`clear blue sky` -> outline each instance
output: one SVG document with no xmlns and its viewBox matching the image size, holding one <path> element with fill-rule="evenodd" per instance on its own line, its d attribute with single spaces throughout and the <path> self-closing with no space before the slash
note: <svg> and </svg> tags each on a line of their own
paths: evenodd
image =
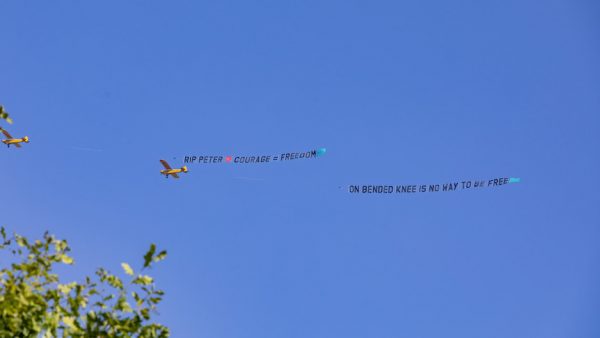
<svg viewBox="0 0 600 338">
<path fill-rule="evenodd" d="M 172 328 L 173 337 L 252 338 L 408 337 L 507 338 L 600 337 L 600 210 L 599 205 L 600 5 L 593 0 L 415 1 L 131 1 L 3 1 L 0 5 L 0 101 L 13 116 L 12 134 L 29 136 L 32 142 L 19 151 L 1 149 L 2 223 L 11 230 L 37 237 L 47 230 L 70 241 L 77 264 L 64 275 L 75 280 L 102 266 L 118 272 L 123 260 L 137 267 L 150 241 L 169 251 L 169 258 L 152 272 L 167 295 L 157 319 Z M 317 160 L 242 166 L 190 165 L 190 174 L 177 181 L 159 176 L 160 157 L 180 166 L 183 155 L 267 154 L 310 149 L 327 146 L 327 154 Z M 521 177 L 522 182 L 497 189 L 434 194 L 379 196 L 352 195 L 337 187 L 352 184 L 418 184 L 505 176 Z"/>
</svg>

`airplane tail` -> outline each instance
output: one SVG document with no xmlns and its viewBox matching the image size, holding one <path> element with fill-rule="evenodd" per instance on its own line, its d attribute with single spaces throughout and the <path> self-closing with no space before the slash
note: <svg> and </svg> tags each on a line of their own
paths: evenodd
<svg viewBox="0 0 600 338">
<path fill-rule="evenodd" d="M 24 136 L 23 139 L 24 142 L 29 143 L 29 139 L 28 136 Z"/>
<path fill-rule="evenodd" d="M 188 171 L 187 166 L 184 166 L 181 168 L 184 173 L 187 173 Z"/>
</svg>

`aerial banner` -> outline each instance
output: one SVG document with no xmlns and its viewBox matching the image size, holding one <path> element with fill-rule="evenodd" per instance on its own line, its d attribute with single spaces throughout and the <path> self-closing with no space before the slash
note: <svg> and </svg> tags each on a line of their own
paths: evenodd
<svg viewBox="0 0 600 338">
<path fill-rule="evenodd" d="M 477 190 L 489 188 L 495 188 L 509 184 L 518 183 L 520 182 L 520 178 L 508 177 L 504 177 L 500 178 L 495 178 L 484 180 L 469 180 L 449 182 L 439 184 L 401 185 L 348 185 L 348 192 L 352 194 L 407 194 L 430 193 L 436 193 L 453 192 L 461 190 Z"/>
<path fill-rule="evenodd" d="M 321 156 L 326 153 L 326 148 L 322 148 L 318 149 L 301 152 L 292 152 L 273 154 L 265 154 L 245 155 L 245 156 L 229 154 L 230 155 L 190 155 L 184 156 L 183 163 L 198 164 L 261 164 L 275 162 L 281 162 L 300 159 L 313 159 Z"/>
</svg>

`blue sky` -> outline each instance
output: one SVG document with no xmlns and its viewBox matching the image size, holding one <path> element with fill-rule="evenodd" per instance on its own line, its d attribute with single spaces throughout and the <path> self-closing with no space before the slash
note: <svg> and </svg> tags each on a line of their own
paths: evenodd
<svg viewBox="0 0 600 338">
<path fill-rule="evenodd" d="M 142 255 L 151 241 L 170 252 L 168 259 L 151 271 L 167 294 L 157 320 L 171 328 L 174 337 L 346 337 L 513 337 L 596 337 L 600 336 L 599 206 L 600 6 L 594 1 L 433 1 L 174 1 L 124 1 L 81 2 L 63 1 L 3 1 L 1 5 L 0 100 L 16 122 L 8 128 L 14 136 L 28 135 L 32 141 L 21 150 L 1 149 L 2 223 L 13 231 L 37 237 L 47 230 L 70 241 L 77 264 L 64 272 L 67 279 L 81 278 L 101 266 L 117 272 L 124 260 L 139 268 Z M 327 154 L 319 159 L 257 165 L 189 165 L 190 172 L 178 182 L 159 175 L 161 157 L 179 166 L 184 155 L 271 154 L 327 147 Z M 412 195 L 352 195 L 337 187 L 352 184 L 425 184 L 510 176 L 522 178 L 522 182 L 495 189 Z"/>
</svg>

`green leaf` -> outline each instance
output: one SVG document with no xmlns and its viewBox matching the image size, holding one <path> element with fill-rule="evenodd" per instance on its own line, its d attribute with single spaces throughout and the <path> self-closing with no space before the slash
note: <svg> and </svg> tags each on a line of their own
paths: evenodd
<svg viewBox="0 0 600 338">
<path fill-rule="evenodd" d="M 70 257 L 64 254 L 60 256 L 61 261 L 66 264 L 70 265 L 74 263 L 74 262 L 73 258 Z"/>
<path fill-rule="evenodd" d="M 143 304 L 143 300 L 136 292 L 132 292 L 132 295 L 136 302 L 136 304 L 138 307 L 142 305 Z"/>
<path fill-rule="evenodd" d="M 134 275 L 134 271 L 133 270 L 129 265 L 130 264 L 125 263 L 121 263 L 121 265 L 126 274 L 133 276 Z"/>
<path fill-rule="evenodd" d="M 64 294 L 68 294 L 71 290 L 73 286 L 71 285 L 67 285 L 59 284 L 57 287 L 57 288 L 60 292 Z"/>
<path fill-rule="evenodd" d="M 125 297 L 120 297 L 115 307 L 115 309 L 120 311 L 127 312 L 132 312 L 133 310 L 127 301 Z"/>
<path fill-rule="evenodd" d="M 167 255 L 167 251 L 165 250 L 162 251 L 157 255 L 156 256 L 154 259 L 155 262 L 161 261 L 161 260 L 165 259 Z"/>
<path fill-rule="evenodd" d="M 106 282 L 107 280 L 108 284 L 115 288 L 119 289 L 123 289 L 123 285 L 122 281 L 118 277 L 111 275 L 107 275 L 106 278 Z"/>
<path fill-rule="evenodd" d="M 144 256 L 144 268 L 149 266 L 152 261 L 154 254 L 156 250 L 156 246 L 155 244 L 151 244 L 149 249 L 147 253 Z"/>
<path fill-rule="evenodd" d="M 70 328 L 72 329 L 76 329 L 75 322 L 75 318 L 73 317 L 63 317 L 62 321 Z"/>
<path fill-rule="evenodd" d="M 27 244 L 27 240 L 23 237 L 18 235 L 14 237 L 16 237 L 16 243 L 21 247 L 26 247 L 28 243 Z"/>
<path fill-rule="evenodd" d="M 144 285 L 148 285 L 152 283 L 153 281 L 153 280 L 150 276 L 144 275 L 140 275 L 132 282 L 135 284 Z"/>
<path fill-rule="evenodd" d="M 12 124 L 13 122 L 9 115 L 6 111 L 2 105 L 0 105 L 0 118 L 5 119 L 8 123 Z"/>
<path fill-rule="evenodd" d="M 140 312 L 143 318 L 147 320 L 150 318 L 149 311 L 149 309 L 147 308 L 145 308 L 140 311 Z"/>
</svg>

